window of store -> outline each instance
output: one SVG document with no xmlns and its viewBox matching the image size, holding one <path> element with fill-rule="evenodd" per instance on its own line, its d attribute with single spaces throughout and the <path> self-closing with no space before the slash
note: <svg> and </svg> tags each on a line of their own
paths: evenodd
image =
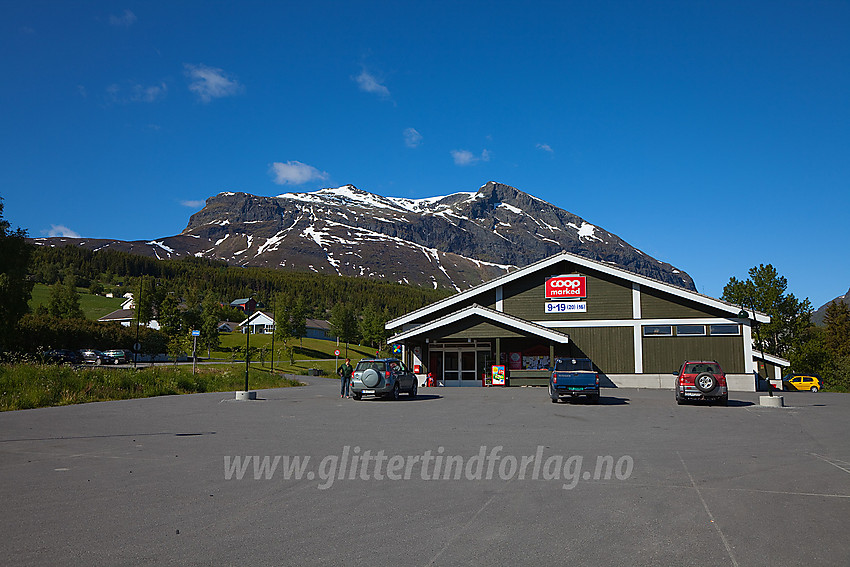
<svg viewBox="0 0 850 567">
<path fill-rule="evenodd" d="M 706 330 L 705 325 L 676 325 L 676 332 L 677 336 L 702 336 L 706 335 Z"/>
<path fill-rule="evenodd" d="M 672 336 L 672 325 L 653 325 L 649 326 L 643 326 L 643 332 L 644 336 Z"/>
<path fill-rule="evenodd" d="M 716 324 L 714 325 L 710 325 L 710 334 L 713 336 L 735 336 L 740 335 L 740 326 L 733 324 Z"/>
</svg>

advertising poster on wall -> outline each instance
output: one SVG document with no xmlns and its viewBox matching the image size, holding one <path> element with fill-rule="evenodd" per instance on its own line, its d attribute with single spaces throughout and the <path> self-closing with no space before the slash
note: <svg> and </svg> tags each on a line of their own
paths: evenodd
<svg viewBox="0 0 850 567">
<path fill-rule="evenodd" d="M 508 365 L 509 369 L 514 370 L 522 370 L 522 354 L 518 352 L 510 352 L 509 355 L 509 360 Z"/>
</svg>

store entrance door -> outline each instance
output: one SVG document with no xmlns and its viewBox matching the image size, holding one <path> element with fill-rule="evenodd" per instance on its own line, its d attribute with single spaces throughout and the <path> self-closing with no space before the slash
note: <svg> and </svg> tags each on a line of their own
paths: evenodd
<svg viewBox="0 0 850 567">
<path fill-rule="evenodd" d="M 444 346 L 441 351 L 431 350 L 432 369 L 442 368 L 442 376 L 438 373 L 434 373 L 436 379 L 446 386 L 481 386 L 481 379 L 479 375 L 479 367 L 481 367 L 487 352 L 478 352 L 475 345 L 465 346 Z M 480 356 L 481 363 L 477 360 Z"/>
</svg>

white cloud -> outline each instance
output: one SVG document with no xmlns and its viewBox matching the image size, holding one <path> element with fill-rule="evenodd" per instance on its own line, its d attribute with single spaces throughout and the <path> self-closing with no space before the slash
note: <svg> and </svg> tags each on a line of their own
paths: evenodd
<svg viewBox="0 0 850 567">
<path fill-rule="evenodd" d="M 82 237 L 78 233 L 63 225 L 51 225 L 51 229 L 42 232 L 42 234 L 45 234 L 50 237 L 57 237 L 78 238 Z"/>
<path fill-rule="evenodd" d="M 201 200 L 184 200 L 179 203 L 183 206 L 191 208 L 199 208 L 205 206 L 205 201 Z"/>
<path fill-rule="evenodd" d="M 270 169 L 276 184 L 283 185 L 289 184 L 294 185 L 299 185 L 315 179 L 328 179 L 328 174 L 319 170 L 312 166 L 296 161 L 288 161 L 285 163 L 277 162 L 273 163 Z"/>
<path fill-rule="evenodd" d="M 134 102 L 154 102 L 162 98 L 164 98 L 167 92 L 167 87 L 165 83 L 161 83 L 160 85 L 147 86 L 147 87 L 140 85 L 133 85 L 130 92 L 130 99 Z"/>
<path fill-rule="evenodd" d="M 234 79 L 228 77 L 222 69 L 210 67 L 202 64 L 198 65 L 184 64 L 185 74 L 190 80 L 189 89 L 199 97 L 202 102 L 207 103 L 216 98 L 220 98 L 237 95 L 244 91 L 244 87 Z"/>
<path fill-rule="evenodd" d="M 479 157 L 467 150 L 453 150 L 450 152 L 456 165 L 463 166 L 473 165 L 481 161 L 486 162 L 490 160 L 490 155 L 488 150 L 484 149 Z"/>
<path fill-rule="evenodd" d="M 161 83 L 158 85 L 146 86 L 139 84 L 131 84 L 125 88 L 117 84 L 111 84 L 106 88 L 107 98 L 110 102 L 123 104 L 140 102 L 145 103 L 153 103 L 165 98 L 168 89 L 166 83 Z M 85 96 L 84 90 L 80 93 Z"/>
<path fill-rule="evenodd" d="M 415 129 L 411 127 L 404 130 L 403 132 L 404 142 L 407 147 L 411 148 L 415 148 L 419 146 L 422 139 L 422 135 Z"/>
<path fill-rule="evenodd" d="M 109 19 L 109 23 L 114 26 L 121 27 L 128 27 L 137 21 L 137 18 L 133 12 L 128 9 L 119 16 L 114 15 L 110 15 Z"/>
<path fill-rule="evenodd" d="M 554 153 L 554 150 L 547 144 L 543 143 L 539 143 L 535 146 L 539 149 L 549 153 Z"/>
<path fill-rule="evenodd" d="M 387 87 L 383 85 L 372 75 L 364 69 L 355 79 L 358 84 L 360 89 L 366 92 L 376 94 L 382 97 L 389 97 L 390 93 Z"/>
</svg>

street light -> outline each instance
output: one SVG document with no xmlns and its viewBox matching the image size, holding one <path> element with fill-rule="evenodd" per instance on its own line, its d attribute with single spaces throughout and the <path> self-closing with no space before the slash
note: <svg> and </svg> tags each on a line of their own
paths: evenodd
<svg viewBox="0 0 850 567">
<path fill-rule="evenodd" d="M 251 320 L 251 316 L 249 316 L 247 321 L 246 332 L 246 349 L 245 364 L 246 362 L 245 371 L 245 387 L 244 391 L 248 393 L 249 371 L 250 348 Z"/>
<path fill-rule="evenodd" d="M 245 365 L 245 390 L 241 392 L 236 391 L 236 400 L 256 400 L 256 392 L 248 392 L 249 380 L 250 348 L 251 320 L 251 316 L 249 316 L 246 321 L 246 342 Z"/>
</svg>

